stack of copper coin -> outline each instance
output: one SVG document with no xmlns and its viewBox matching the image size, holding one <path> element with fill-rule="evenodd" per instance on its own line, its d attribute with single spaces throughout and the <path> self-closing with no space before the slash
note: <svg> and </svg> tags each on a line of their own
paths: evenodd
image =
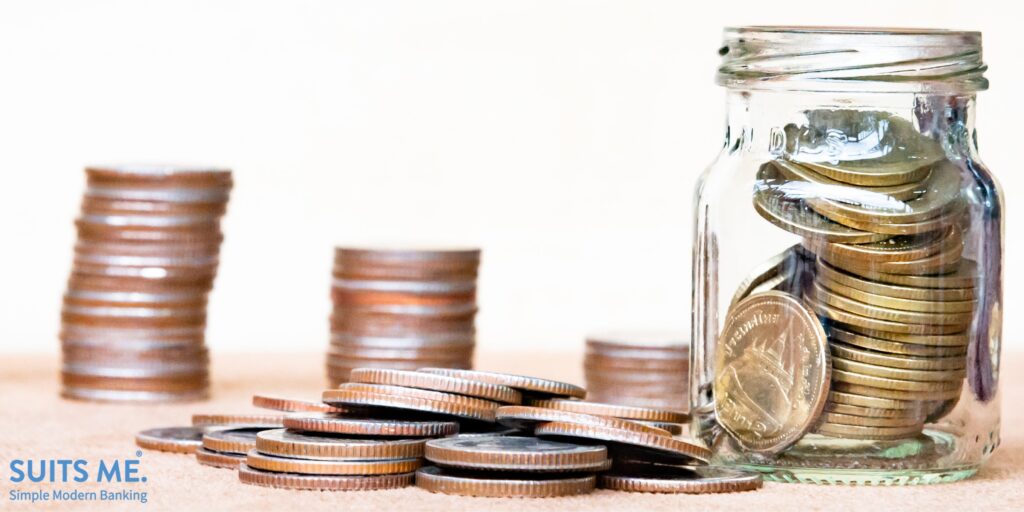
<svg viewBox="0 0 1024 512">
<path fill-rule="evenodd" d="M 615 404 L 641 406 L 666 409 L 686 410 L 688 406 L 689 346 L 685 336 L 680 334 L 648 332 L 623 332 L 589 336 L 586 341 L 584 368 L 588 399 Z"/>
<path fill-rule="evenodd" d="M 336 248 L 332 287 L 331 343 L 327 358 L 328 380 L 332 386 L 347 381 L 352 368 L 373 367 L 412 370 L 426 366 L 456 368 L 471 368 L 475 342 L 476 282 L 481 252 L 476 249 L 454 250 L 385 250 Z"/>
<path fill-rule="evenodd" d="M 211 290 L 218 266 L 219 247 L 223 237 L 220 226 L 232 185 L 232 178 L 229 170 L 201 168 L 125 166 L 86 168 L 87 184 L 80 217 L 76 220 L 78 235 L 73 264 L 62 311 L 63 397 L 93 400 L 154 402 L 197 399 L 207 396 L 208 362 L 204 339 L 207 294 Z"/>
</svg>

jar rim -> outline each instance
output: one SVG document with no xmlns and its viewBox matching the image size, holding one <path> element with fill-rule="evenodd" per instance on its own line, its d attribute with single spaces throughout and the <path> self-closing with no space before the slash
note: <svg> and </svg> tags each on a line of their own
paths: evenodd
<svg viewBox="0 0 1024 512">
<path fill-rule="evenodd" d="M 983 75 L 987 68 L 982 59 L 982 33 L 975 31 L 919 28 L 812 26 L 745 26 L 724 28 L 723 45 L 719 52 L 723 59 L 718 71 L 717 83 L 729 87 L 755 89 L 842 91 L 849 92 L 930 92 L 943 93 L 972 92 L 987 89 L 988 82 Z"/>
</svg>

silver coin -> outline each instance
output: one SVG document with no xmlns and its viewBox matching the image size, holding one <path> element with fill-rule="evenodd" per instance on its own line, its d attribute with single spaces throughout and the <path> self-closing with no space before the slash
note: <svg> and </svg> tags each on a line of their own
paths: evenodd
<svg viewBox="0 0 1024 512">
<path fill-rule="evenodd" d="M 543 440 L 533 437 L 503 436 L 484 436 L 480 437 L 460 437 L 436 439 L 426 442 L 425 456 L 429 461 L 442 466 L 475 469 L 505 471 L 531 471 L 554 472 L 597 471 L 607 469 L 610 463 L 607 457 L 607 449 L 600 445 L 581 445 Z"/>
</svg>

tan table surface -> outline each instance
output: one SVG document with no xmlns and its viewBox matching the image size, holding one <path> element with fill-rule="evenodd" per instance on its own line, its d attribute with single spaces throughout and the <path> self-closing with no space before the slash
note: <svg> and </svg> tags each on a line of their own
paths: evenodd
<svg viewBox="0 0 1024 512">
<path fill-rule="evenodd" d="M 520 512 L 535 510 L 831 510 L 961 510 L 1024 510 L 1024 409 L 1014 404 L 1024 396 L 1024 354 L 1007 354 L 1002 371 L 1004 391 L 1002 445 L 977 476 L 961 483 L 913 487 L 859 488 L 767 483 L 762 491 L 722 495 L 655 495 L 599 491 L 582 497 L 528 500 L 471 498 L 437 495 L 415 488 L 387 491 L 334 493 L 269 489 L 239 484 L 235 472 L 201 466 L 189 456 L 147 451 L 141 456 L 141 473 L 149 480 L 144 484 L 103 484 L 104 489 L 131 488 L 148 492 L 148 510 L 329 510 L 506 510 Z M 0 355 L 0 485 L 3 489 L 0 509 L 21 510 L 60 509 L 140 509 L 139 503 L 95 502 L 58 504 L 9 502 L 9 489 L 100 489 L 99 484 L 11 484 L 8 464 L 11 459 L 85 458 L 93 466 L 98 459 L 134 458 L 136 450 L 132 436 L 141 429 L 188 424 L 193 412 L 240 412 L 253 410 L 249 402 L 254 391 L 298 397 L 318 398 L 323 385 L 322 354 L 215 354 L 213 360 L 214 396 L 209 402 L 156 406 L 107 405 L 61 400 L 58 396 L 58 358 L 51 356 Z M 580 354 L 482 354 L 476 367 L 581 381 Z"/>
</svg>

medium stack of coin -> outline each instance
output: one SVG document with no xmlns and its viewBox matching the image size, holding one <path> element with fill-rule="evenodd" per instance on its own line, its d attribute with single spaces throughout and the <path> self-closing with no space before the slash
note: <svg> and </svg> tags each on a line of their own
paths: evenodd
<svg viewBox="0 0 1024 512">
<path fill-rule="evenodd" d="M 588 399 L 615 404 L 684 410 L 688 408 L 689 344 L 682 334 L 650 332 L 623 332 L 587 336 L 584 360 L 584 370 Z"/>
<path fill-rule="evenodd" d="M 332 287 L 331 343 L 327 358 L 328 379 L 331 386 L 348 381 L 352 368 L 373 367 L 412 370 L 423 367 L 471 368 L 475 343 L 476 281 L 480 258 L 479 249 L 443 250 L 403 250 L 336 248 Z"/>
<path fill-rule="evenodd" d="M 753 207 L 768 221 L 802 237 L 801 247 L 795 247 L 776 258 L 780 264 L 756 271 L 739 289 L 736 299 L 764 290 L 749 286 L 757 281 L 802 297 L 825 323 L 831 355 L 831 392 L 816 431 L 827 436 L 873 440 L 903 439 L 920 433 L 926 421 L 933 421 L 949 412 L 959 396 L 965 375 L 968 332 L 978 305 L 973 291 L 979 275 L 975 263 L 961 256 L 964 250 L 963 226 L 967 220 L 960 168 L 948 161 L 939 143 L 915 131 L 908 121 L 881 112 L 809 111 L 807 127 L 787 126 L 787 158 L 766 163 L 758 171 Z M 838 132 L 877 143 L 874 149 L 859 144 L 850 146 L 860 153 L 846 160 L 834 151 L 821 151 Z"/>
<path fill-rule="evenodd" d="M 78 235 L 71 274 L 63 301 L 61 338 L 63 351 L 62 395 L 69 398 L 109 401 L 155 402 L 200 399 L 208 394 L 208 360 L 204 340 L 207 296 L 214 282 L 222 236 L 220 225 L 232 185 L 231 172 L 223 169 L 169 167 L 117 166 L 86 168 L 87 185 L 77 226 Z"/>
</svg>

